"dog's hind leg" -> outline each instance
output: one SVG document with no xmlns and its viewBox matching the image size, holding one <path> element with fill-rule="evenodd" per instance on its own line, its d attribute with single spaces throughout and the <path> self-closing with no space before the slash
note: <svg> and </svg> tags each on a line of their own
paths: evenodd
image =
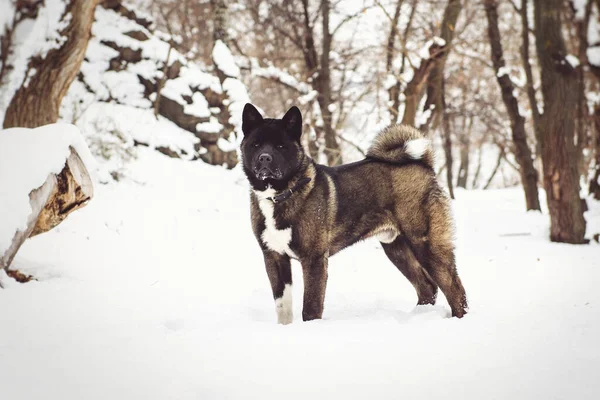
<svg viewBox="0 0 600 400">
<path fill-rule="evenodd" d="M 460 318 L 466 314 L 468 309 L 467 301 L 465 291 L 460 278 L 457 273 L 454 254 L 453 250 L 447 248 L 442 244 L 432 244 L 426 256 L 428 265 L 427 269 L 433 280 L 437 283 L 444 294 L 452 310 L 452 315 Z"/>
<path fill-rule="evenodd" d="M 292 297 L 292 279 L 290 259 L 287 255 L 281 255 L 273 251 L 267 250 L 264 253 L 265 266 L 271 285 L 276 307 L 277 318 L 279 324 L 290 324 L 293 320 Z"/>
<path fill-rule="evenodd" d="M 392 243 L 381 243 L 386 254 L 392 262 L 412 284 L 416 290 L 418 297 L 417 305 L 434 304 L 435 302 L 438 288 L 418 261 L 403 237 L 398 236 Z"/>
<path fill-rule="evenodd" d="M 447 202 L 442 199 L 433 199 L 430 206 L 428 241 L 428 245 L 423 245 L 417 250 L 421 263 L 433 280 L 443 292 L 452 310 L 452 315 L 460 318 L 466 314 L 468 309 L 466 294 L 460 278 L 457 273 L 454 250 L 452 221 L 451 216 Z"/>
</svg>

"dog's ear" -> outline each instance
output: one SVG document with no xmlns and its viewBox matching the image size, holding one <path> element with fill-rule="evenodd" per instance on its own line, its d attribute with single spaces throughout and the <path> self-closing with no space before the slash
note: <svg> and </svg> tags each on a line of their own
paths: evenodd
<svg viewBox="0 0 600 400">
<path fill-rule="evenodd" d="M 295 140 L 299 141 L 302 133 L 302 115 L 299 109 L 295 105 L 287 111 L 282 120 L 284 125 L 285 131 Z"/>
<path fill-rule="evenodd" d="M 252 131 L 257 127 L 263 122 L 263 118 L 259 111 L 251 104 L 247 103 L 244 108 L 242 115 L 242 130 L 245 136 Z"/>
</svg>

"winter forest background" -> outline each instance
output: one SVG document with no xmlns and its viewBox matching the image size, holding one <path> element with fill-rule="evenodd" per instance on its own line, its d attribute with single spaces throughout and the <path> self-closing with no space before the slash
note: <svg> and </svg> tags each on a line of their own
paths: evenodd
<svg viewBox="0 0 600 400">
<path fill-rule="evenodd" d="M 107 398 L 238 398 L 286 393 L 295 376 L 311 382 L 291 396 L 330 394 L 346 397 L 431 398 L 451 392 L 453 398 L 479 398 L 492 392 L 500 398 L 597 398 L 600 387 L 593 374 L 599 361 L 600 298 L 594 285 L 600 278 L 600 0 L 115 0 L 0 0 L 0 122 L 3 128 L 33 128 L 56 122 L 76 125 L 93 157 L 94 198 L 56 229 L 25 242 L 9 270 L 0 273 L 0 304 L 10 304 L 0 335 L 0 397 L 13 398 Z M 303 145 L 315 160 L 332 166 L 361 159 L 376 133 L 392 123 L 413 124 L 434 141 L 437 174 L 453 199 L 457 228 L 458 267 L 473 311 L 462 321 L 449 321 L 444 305 L 423 311 L 400 312 L 414 307 L 414 289 L 388 265 L 373 272 L 369 266 L 386 263 L 377 244 L 369 242 L 332 261 L 324 321 L 283 333 L 274 326 L 270 295 L 261 255 L 250 230 L 247 187 L 238 164 L 242 108 L 250 101 L 270 117 L 281 117 L 290 106 L 299 106 L 304 118 Z M 4 242 L 14 210 L 0 203 L 0 269 Z M 39 142 L 32 158 L 14 157 L 25 166 L 35 165 L 53 146 Z M 0 159 L 0 177 L 19 177 L 20 168 Z M 301 275 L 296 267 L 294 297 L 301 300 Z M 15 153 L 3 141 L 0 129 L 0 158 Z M 9 198 L 11 189 L 0 179 L 0 202 Z"/>
<path fill-rule="evenodd" d="M 584 241 L 583 203 L 578 200 L 581 189 L 600 199 L 599 101 L 600 59 L 599 3 L 595 1 L 541 1 L 533 4 L 517 1 L 412 1 L 245 1 L 241 2 L 185 0 L 93 1 L 3 1 L 1 19 L 0 114 L 4 127 L 35 126 L 59 119 L 81 127 L 93 151 L 106 164 L 104 180 L 117 179 L 139 146 L 149 146 L 170 156 L 234 168 L 238 160 L 240 109 L 249 100 L 270 116 L 279 116 L 292 105 L 299 105 L 305 117 L 305 145 L 314 158 L 332 165 L 360 158 L 376 132 L 387 125 L 400 122 L 415 125 L 436 141 L 438 149 L 438 173 L 452 196 L 454 186 L 473 190 L 523 185 L 527 209 L 540 209 L 538 187 L 560 187 L 561 197 L 549 196 L 553 240 L 580 243 Z M 42 94 L 29 101 L 31 93 Z"/>
</svg>

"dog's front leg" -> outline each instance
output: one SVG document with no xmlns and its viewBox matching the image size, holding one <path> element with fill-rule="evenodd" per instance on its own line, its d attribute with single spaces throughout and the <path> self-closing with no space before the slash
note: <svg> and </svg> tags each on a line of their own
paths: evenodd
<svg viewBox="0 0 600 400">
<path fill-rule="evenodd" d="M 304 281 L 304 294 L 302 315 L 304 321 L 322 318 L 328 273 L 327 274 L 328 257 L 327 253 L 322 255 L 309 258 L 311 259 L 302 260 L 303 275 Z"/>
<path fill-rule="evenodd" d="M 276 307 L 277 318 L 279 324 L 289 324 L 293 321 L 292 298 L 292 279 L 290 262 L 290 258 L 286 255 L 281 255 L 273 251 L 267 250 L 264 253 L 265 266 L 271 285 Z"/>
</svg>

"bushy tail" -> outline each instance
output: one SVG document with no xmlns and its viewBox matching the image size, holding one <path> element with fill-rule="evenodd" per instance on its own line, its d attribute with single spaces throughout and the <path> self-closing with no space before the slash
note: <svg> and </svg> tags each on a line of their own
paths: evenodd
<svg viewBox="0 0 600 400">
<path fill-rule="evenodd" d="M 398 164 L 403 164 L 419 160 L 428 167 L 433 168 L 434 162 L 434 156 L 431 141 L 424 136 L 419 130 L 407 125 L 393 125 L 388 127 L 378 134 L 366 154 L 368 158 Z"/>
</svg>

